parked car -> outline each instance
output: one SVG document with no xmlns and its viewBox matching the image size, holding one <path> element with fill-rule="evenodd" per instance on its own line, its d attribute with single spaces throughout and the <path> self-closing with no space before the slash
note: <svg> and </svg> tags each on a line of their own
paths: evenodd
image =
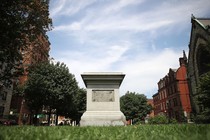
<svg viewBox="0 0 210 140">
<path fill-rule="evenodd" d="M 2 121 L 2 124 L 7 126 L 14 125 L 18 125 L 18 123 L 14 120 L 4 120 L 6 121 Z"/>
<path fill-rule="evenodd" d="M 10 120 L 9 123 L 11 125 L 18 125 L 17 121 L 15 120 Z"/>
<path fill-rule="evenodd" d="M 4 122 L 0 120 L 0 125 L 4 125 Z"/>
</svg>

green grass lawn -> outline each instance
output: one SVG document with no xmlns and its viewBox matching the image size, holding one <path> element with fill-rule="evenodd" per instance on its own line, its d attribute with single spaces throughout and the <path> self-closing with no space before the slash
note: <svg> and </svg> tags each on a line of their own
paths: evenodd
<svg viewBox="0 0 210 140">
<path fill-rule="evenodd" d="M 177 125 L 146 125 L 128 126 L 106 127 L 82 127 L 60 126 L 51 126 L 53 127 L 45 126 L 0 126 L 0 140 L 141 140 L 157 140 L 197 140 L 210 140 L 210 125 L 181 124 L 183 125 L 175 124 Z"/>
</svg>

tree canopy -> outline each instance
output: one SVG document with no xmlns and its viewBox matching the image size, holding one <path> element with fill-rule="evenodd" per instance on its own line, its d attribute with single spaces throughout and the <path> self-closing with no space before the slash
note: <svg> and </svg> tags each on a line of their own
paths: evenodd
<svg viewBox="0 0 210 140">
<path fill-rule="evenodd" d="M 205 65 L 205 70 L 206 72 L 201 75 L 199 79 L 199 83 L 197 89 L 197 96 L 196 94 L 195 99 L 200 107 L 200 111 L 199 114 L 196 115 L 195 121 L 201 123 L 210 123 L 210 70 L 210 64 L 209 60 L 205 60 L 206 63 L 202 65 Z M 205 47 L 206 52 L 206 56 L 204 57 L 210 56 L 210 41 L 208 41 Z"/>
<path fill-rule="evenodd" d="M 200 80 L 198 88 L 198 94 L 196 95 L 196 99 L 198 103 L 198 104 L 200 107 L 200 112 L 197 116 L 196 120 L 197 122 L 206 123 L 210 123 L 210 71 L 204 74 L 200 77 Z"/>
<path fill-rule="evenodd" d="M 56 114 L 61 115 L 70 116 L 70 113 L 74 110 L 75 106 L 74 101 L 74 97 L 78 92 L 79 89 L 75 78 L 69 71 L 65 64 L 59 62 L 55 63 L 44 62 L 33 66 L 29 69 L 29 72 L 28 79 L 25 86 L 25 100 L 31 111 L 35 111 L 36 113 L 44 106 L 45 106 L 51 109 L 56 109 Z"/>
<path fill-rule="evenodd" d="M 150 104 L 149 106 L 147 103 L 147 99 L 145 95 L 136 93 L 134 92 L 128 92 L 120 98 L 120 102 L 121 110 L 124 114 L 125 115 L 127 120 L 132 119 L 134 123 L 139 121 L 143 119 L 150 112 L 152 108 Z"/>
<path fill-rule="evenodd" d="M 0 3 L 0 41 L 0 86 L 7 86 L 11 84 L 11 79 L 14 78 L 19 70 L 22 58 L 22 53 L 21 55 L 22 50 L 27 49 L 28 46 L 32 44 L 38 44 L 37 35 L 43 34 L 45 37 L 47 31 L 51 29 L 52 25 L 52 21 L 49 17 L 49 0 L 2 0 Z"/>
<path fill-rule="evenodd" d="M 79 89 L 77 93 L 73 98 L 73 100 L 75 107 L 73 110 L 72 114 L 68 117 L 70 117 L 75 120 L 76 120 L 77 124 L 78 124 L 80 120 L 82 115 L 86 110 L 86 99 L 87 101 L 86 96 L 86 90 L 82 88 L 80 89 Z"/>
</svg>

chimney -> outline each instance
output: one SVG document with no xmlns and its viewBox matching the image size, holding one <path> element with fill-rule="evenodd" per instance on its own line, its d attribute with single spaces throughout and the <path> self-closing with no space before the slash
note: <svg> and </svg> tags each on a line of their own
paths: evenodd
<svg viewBox="0 0 210 140">
<path fill-rule="evenodd" d="M 187 65 L 187 59 L 184 49 L 183 52 L 183 57 L 179 58 L 179 60 L 180 66 L 185 65 Z"/>
</svg>

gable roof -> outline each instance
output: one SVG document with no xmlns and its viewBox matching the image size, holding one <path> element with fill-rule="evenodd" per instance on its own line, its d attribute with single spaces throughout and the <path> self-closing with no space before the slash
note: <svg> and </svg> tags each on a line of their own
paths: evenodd
<svg viewBox="0 0 210 140">
<path fill-rule="evenodd" d="M 206 29 L 210 28 L 210 18 L 195 18 L 192 14 L 192 20 L 196 21 L 199 25 L 205 29 Z"/>
</svg>

